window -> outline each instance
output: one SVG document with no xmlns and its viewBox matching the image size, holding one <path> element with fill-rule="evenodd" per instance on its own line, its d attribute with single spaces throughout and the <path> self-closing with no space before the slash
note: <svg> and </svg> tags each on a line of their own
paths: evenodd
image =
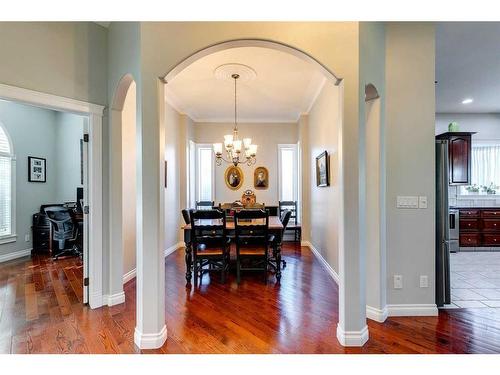
<svg viewBox="0 0 500 375">
<path fill-rule="evenodd" d="M 280 144 L 278 147 L 278 157 L 279 179 L 279 201 L 298 201 L 298 181 L 299 177 L 298 166 L 297 144 Z"/>
<path fill-rule="evenodd" d="M 11 143 L 5 130 L 0 123 L 0 243 L 12 242 L 15 241 L 15 190 L 14 186 L 15 176 L 15 159 L 14 157 Z"/>
<path fill-rule="evenodd" d="M 472 151 L 471 180 L 472 184 L 488 186 L 492 183 L 497 186 L 500 186 L 500 145 L 484 145 L 480 144 L 472 147 Z"/>
<path fill-rule="evenodd" d="M 214 184 L 215 180 L 214 175 L 214 165 L 212 145 L 206 145 L 198 144 L 196 147 L 196 199 L 199 201 L 212 201 L 214 196 Z"/>
</svg>

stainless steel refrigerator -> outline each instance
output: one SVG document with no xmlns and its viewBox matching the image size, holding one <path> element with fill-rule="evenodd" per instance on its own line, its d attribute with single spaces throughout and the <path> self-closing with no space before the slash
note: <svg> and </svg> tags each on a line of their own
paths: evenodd
<svg viewBox="0 0 500 375">
<path fill-rule="evenodd" d="M 436 262 L 436 303 L 438 307 L 451 303 L 450 266 L 450 249 L 458 247 L 458 238 L 451 239 L 450 234 L 450 213 L 448 195 L 449 180 L 448 161 L 448 140 L 436 140 Z M 455 228 L 458 220 L 452 220 Z"/>
</svg>

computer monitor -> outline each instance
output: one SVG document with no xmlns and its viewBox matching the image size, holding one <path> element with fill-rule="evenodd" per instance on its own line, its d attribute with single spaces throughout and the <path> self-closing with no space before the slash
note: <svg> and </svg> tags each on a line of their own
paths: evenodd
<svg viewBox="0 0 500 375">
<path fill-rule="evenodd" d="M 83 188 L 81 187 L 77 187 L 76 201 L 77 205 L 77 209 L 79 212 L 83 212 L 82 201 L 83 203 Z"/>
</svg>

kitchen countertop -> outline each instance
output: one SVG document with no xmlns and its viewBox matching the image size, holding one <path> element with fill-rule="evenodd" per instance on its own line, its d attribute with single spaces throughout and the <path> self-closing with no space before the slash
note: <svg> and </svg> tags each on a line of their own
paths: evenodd
<svg viewBox="0 0 500 375">
<path fill-rule="evenodd" d="M 471 209 L 500 209 L 500 206 L 475 206 L 471 207 L 459 206 L 451 206 L 448 208 L 453 209 L 464 209 L 462 210 Z"/>
</svg>

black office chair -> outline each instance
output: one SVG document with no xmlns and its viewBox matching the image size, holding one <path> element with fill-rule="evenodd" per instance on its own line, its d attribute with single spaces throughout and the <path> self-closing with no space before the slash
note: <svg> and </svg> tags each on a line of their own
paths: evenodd
<svg viewBox="0 0 500 375">
<path fill-rule="evenodd" d="M 44 211 L 52 225 L 53 235 L 52 239 L 58 242 L 58 248 L 59 252 L 52 256 L 56 259 L 63 255 L 76 255 L 81 257 L 83 252 L 78 240 L 80 235 L 79 225 L 73 221 L 73 219 L 68 208 L 57 206 L 53 206 L 49 207 L 45 207 Z M 67 246 L 68 244 L 72 247 Z"/>
<path fill-rule="evenodd" d="M 191 240 L 193 252 L 193 267 L 194 283 L 196 288 L 198 281 L 198 277 L 202 278 L 203 274 L 210 271 L 221 271 L 221 283 L 225 283 L 225 277 L 229 267 L 230 241 L 226 234 L 226 218 L 224 212 L 219 210 L 191 210 L 190 215 L 192 228 L 191 233 Z M 219 223 L 210 222 L 209 224 L 200 220 L 219 220 Z"/>
<path fill-rule="evenodd" d="M 279 216 L 281 217 L 286 209 L 292 212 L 289 225 L 287 229 L 294 232 L 294 238 L 296 242 L 301 242 L 301 226 L 298 222 L 297 213 L 297 201 L 279 201 Z"/>
<path fill-rule="evenodd" d="M 275 238 L 272 244 L 273 253 L 273 257 L 269 259 L 269 263 L 276 271 L 278 267 L 277 256 L 277 247 L 282 245 L 284 235 L 291 217 L 292 213 L 290 210 L 285 210 L 282 215 L 280 219 L 282 223 L 283 228 L 281 234 L 281 239 Z M 287 267 L 286 266 L 286 260 L 281 257 L 280 262 L 283 268 Z"/>
<path fill-rule="evenodd" d="M 196 204 L 196 209 L 199 210 L 209 210 L 213 209 L 214 205 L 214 201 L 197 201 Z"/>
<path fill-rule="evenodd" d="M 188 210 L 187 209 L 183 209 L 182 212 L 182 214 L 185 224 L 188 225 L 191 223 L 190 215 Z"/>
<path fill-rule="evenodd" d="M 264 276 L 264 281 L 267 282 L 268 260 L 269 249 L 274 241 L 274 236 L 269 234 L 269 215 L 267 211 L 263 210 L 242 210 L 236 212 L 234 217 L 235 229 L 235 237 L 237 257 L 237 282 L 239 285 L 241 278 L 241 271 L 262 271 Z M 278 282 L 280 278 L 280 274 L 276 273 Z M 261 218 L 261 222 L 253 221 Z"/>
</svg>

